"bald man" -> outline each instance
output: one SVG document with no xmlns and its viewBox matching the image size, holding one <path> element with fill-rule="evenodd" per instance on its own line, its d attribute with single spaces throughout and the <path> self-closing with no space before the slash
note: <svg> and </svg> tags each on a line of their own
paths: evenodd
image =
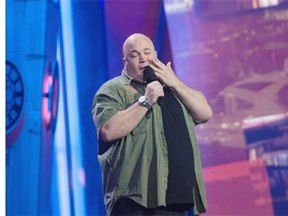
<svg viewBox="0 0 288 216">
<path fill-rule="evenodd" d="M 93 119 L 97 130 L 98 144 L 98 159 L 102 169 L 104 200 L 108 215 L 187 215 L 188 209 L 192 209 L 195 215 L 206 211 L 206 198 L 204 185 L 202 177 L 202 169 L 198 146 L 194 130 L 195 125 L 209 120 L 212 115 L 212 111 L 205 97 L 201 92 L 186 85 L 177 77 L 171 66 L 171 62 L 164 64 L 157 57 L 157 53 L 151 39 L 141 33 L 135 33 L 128 37 L 123 44 L 123 62 L 124 66 L 121 75 L 110 80 L 103 84 L 96 93 L 93 101 L 92 110 Z M 153 69 L 157 78 L 154 82 L 146 83 L 143 77 L 143 71 L 148 66 Z M 160 105 L 157 101 L 159 97 L 163 99 Z"/>
</svg>

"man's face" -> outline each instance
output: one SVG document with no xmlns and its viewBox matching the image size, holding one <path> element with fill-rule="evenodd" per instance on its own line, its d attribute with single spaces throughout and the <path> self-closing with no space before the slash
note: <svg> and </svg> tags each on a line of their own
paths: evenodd
<svg viewBox="0 0 288 216">
<path fill-rule="evenodd" d="M 123 62 L 126 69 L 128 75 L 132 77 L 134 79 L 143 82 L 143 71 L 145 67 L 149 65 L 149 60 L 153 59 L 156 57 L 156 53 L 154 47 L 154 46 L 151 40 L 145 36 L 141 35 L 135 35 L 135 36 L 128 38 L 123 47 Z"/>
</svg>

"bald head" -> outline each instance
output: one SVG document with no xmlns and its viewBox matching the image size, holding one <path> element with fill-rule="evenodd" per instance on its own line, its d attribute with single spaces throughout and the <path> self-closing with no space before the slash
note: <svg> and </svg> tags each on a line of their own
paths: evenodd
<svg viewBox="0 0 288 216">
<path fill-rule="evenodd" d="M 123 44 L 123 48 L 122 46 L 123 52 L 123 57 L 126 57 L 129 52 L 130 48 L 134 45 L 138 43 L 146 43 L 151 49 L 152 47 L 154 52 L 155 50 L 154 45 L 151 39 L 145 35 L 140 33 L 134 33 L 127 38 Z"/>
</svg>

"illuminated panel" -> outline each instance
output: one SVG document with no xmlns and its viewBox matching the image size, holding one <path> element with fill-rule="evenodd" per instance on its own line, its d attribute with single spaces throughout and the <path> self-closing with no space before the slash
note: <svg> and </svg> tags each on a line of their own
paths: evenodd
<svg viewBox="0 0 288 216">
<path fill-rule="evenodd" d="M 56 118 L 57 118 L 58 98 L 59 85 L 58 80 L 59 74 L 58 69 L 58 65 L 56 62 L 52 67 L 52 63 L 50 62 L 44 76 L 42 94 L 43 92 L 42 105 L 42 118 L 46 127 L 54 131 Z"/>
<path fill-rule="evenodd" d="M 66 134 L 65 121 L 63 92 L 63 85 L 61 82 L 59 90 L 59 98 L 57 124 L 55 132 L 55 147 L 57 174 L 56 172 L 57 179 L 59 202 L 60 215 L 71 215 L 70 209 L 69 196 L 70 198 L 69 191 L 69 182 L 67 161 L 67 157 L 66 155 L 67 151 L 66 147 L 67 141 L 65 135 Z M 57 57 L 59 64 L 60 71 L 63 68 L 60 55 L 60 45 L 58 40 L 57 47 Z M 61 76 L 64 73 L 60 73 L 60 82 L 62 81 Z"/>
<path fill-rule="evenodd" d="M 83 176 L 82 153 L 82 146 L 80 124 L 79 120 L 78 101 L 77 84 L 76 77 L 75 60 L 74 51 L 73 24 L 71 6 L 71 1 L 62 0 L 60 1 L 61 13 L 62 30 L 63 42 L 63 50 L 65 74 L 63 78 L 67 84 L 66 90 L 67 98 L 67 110 L 69 134 L 71 161 L 72 165 L 71 166 L 72 171 L 71 173 L 73 193 L 74 203 L 74 215 L 86 215 L 84 192 Z"/>
<path fill-rule="evenodd" d="M 265 160 L 267 165 L 280 166 L 287 166 L 288 164 L 288 117 L 288 113 L 281 113 L 279 114 L 264 116 L 256 118 L 248 119 L 243 120 L 243 125 L 244 133 L 248 150 L 249 158 L 251 161 L 261 159 Z"/>
<path fill-rule="evenodd" d="M 265 116 L 249 119 L 244 119 L 243 122 L 243 127 L 244 129 L 251 128 L 264 125 L 275 122 L 275 121 L 284 120 L 288 117 L 288 113 L 282 113 L 278 114 Z"/>
<path fill-rule="evenodd" d="M 274 6 L 279 4 L 279 1 L 277 0 L 260 0 L 256 1 L 258 2 L 258 7 L 263 7 L 261 8 L 265 7 Z"/>
</svg>

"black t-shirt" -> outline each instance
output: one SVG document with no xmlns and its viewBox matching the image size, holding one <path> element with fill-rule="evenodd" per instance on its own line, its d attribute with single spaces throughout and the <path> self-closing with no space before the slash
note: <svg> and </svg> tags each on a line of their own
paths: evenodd
<svg viewBox="0 0 288 216">
<path fill-rule="evenodd" d="M 173 207 L 179 208 L 183 208 L 187 210 L 193 206 L 193 193 L 192 193 L 195 181 L 194 161 L 193 152 L 192 146 L 183 112 L 181 106 L 170 90 L 166 88 L 164 88 L 165 95 L 162 99 L 160 103 L 162 110 L 164 128 L 164 132 L 167 143 L 168 149 L 169 168 L 168 183 L 168 188 L 166 196 L 166 201 L 168 205 Z"/>
</svg>

